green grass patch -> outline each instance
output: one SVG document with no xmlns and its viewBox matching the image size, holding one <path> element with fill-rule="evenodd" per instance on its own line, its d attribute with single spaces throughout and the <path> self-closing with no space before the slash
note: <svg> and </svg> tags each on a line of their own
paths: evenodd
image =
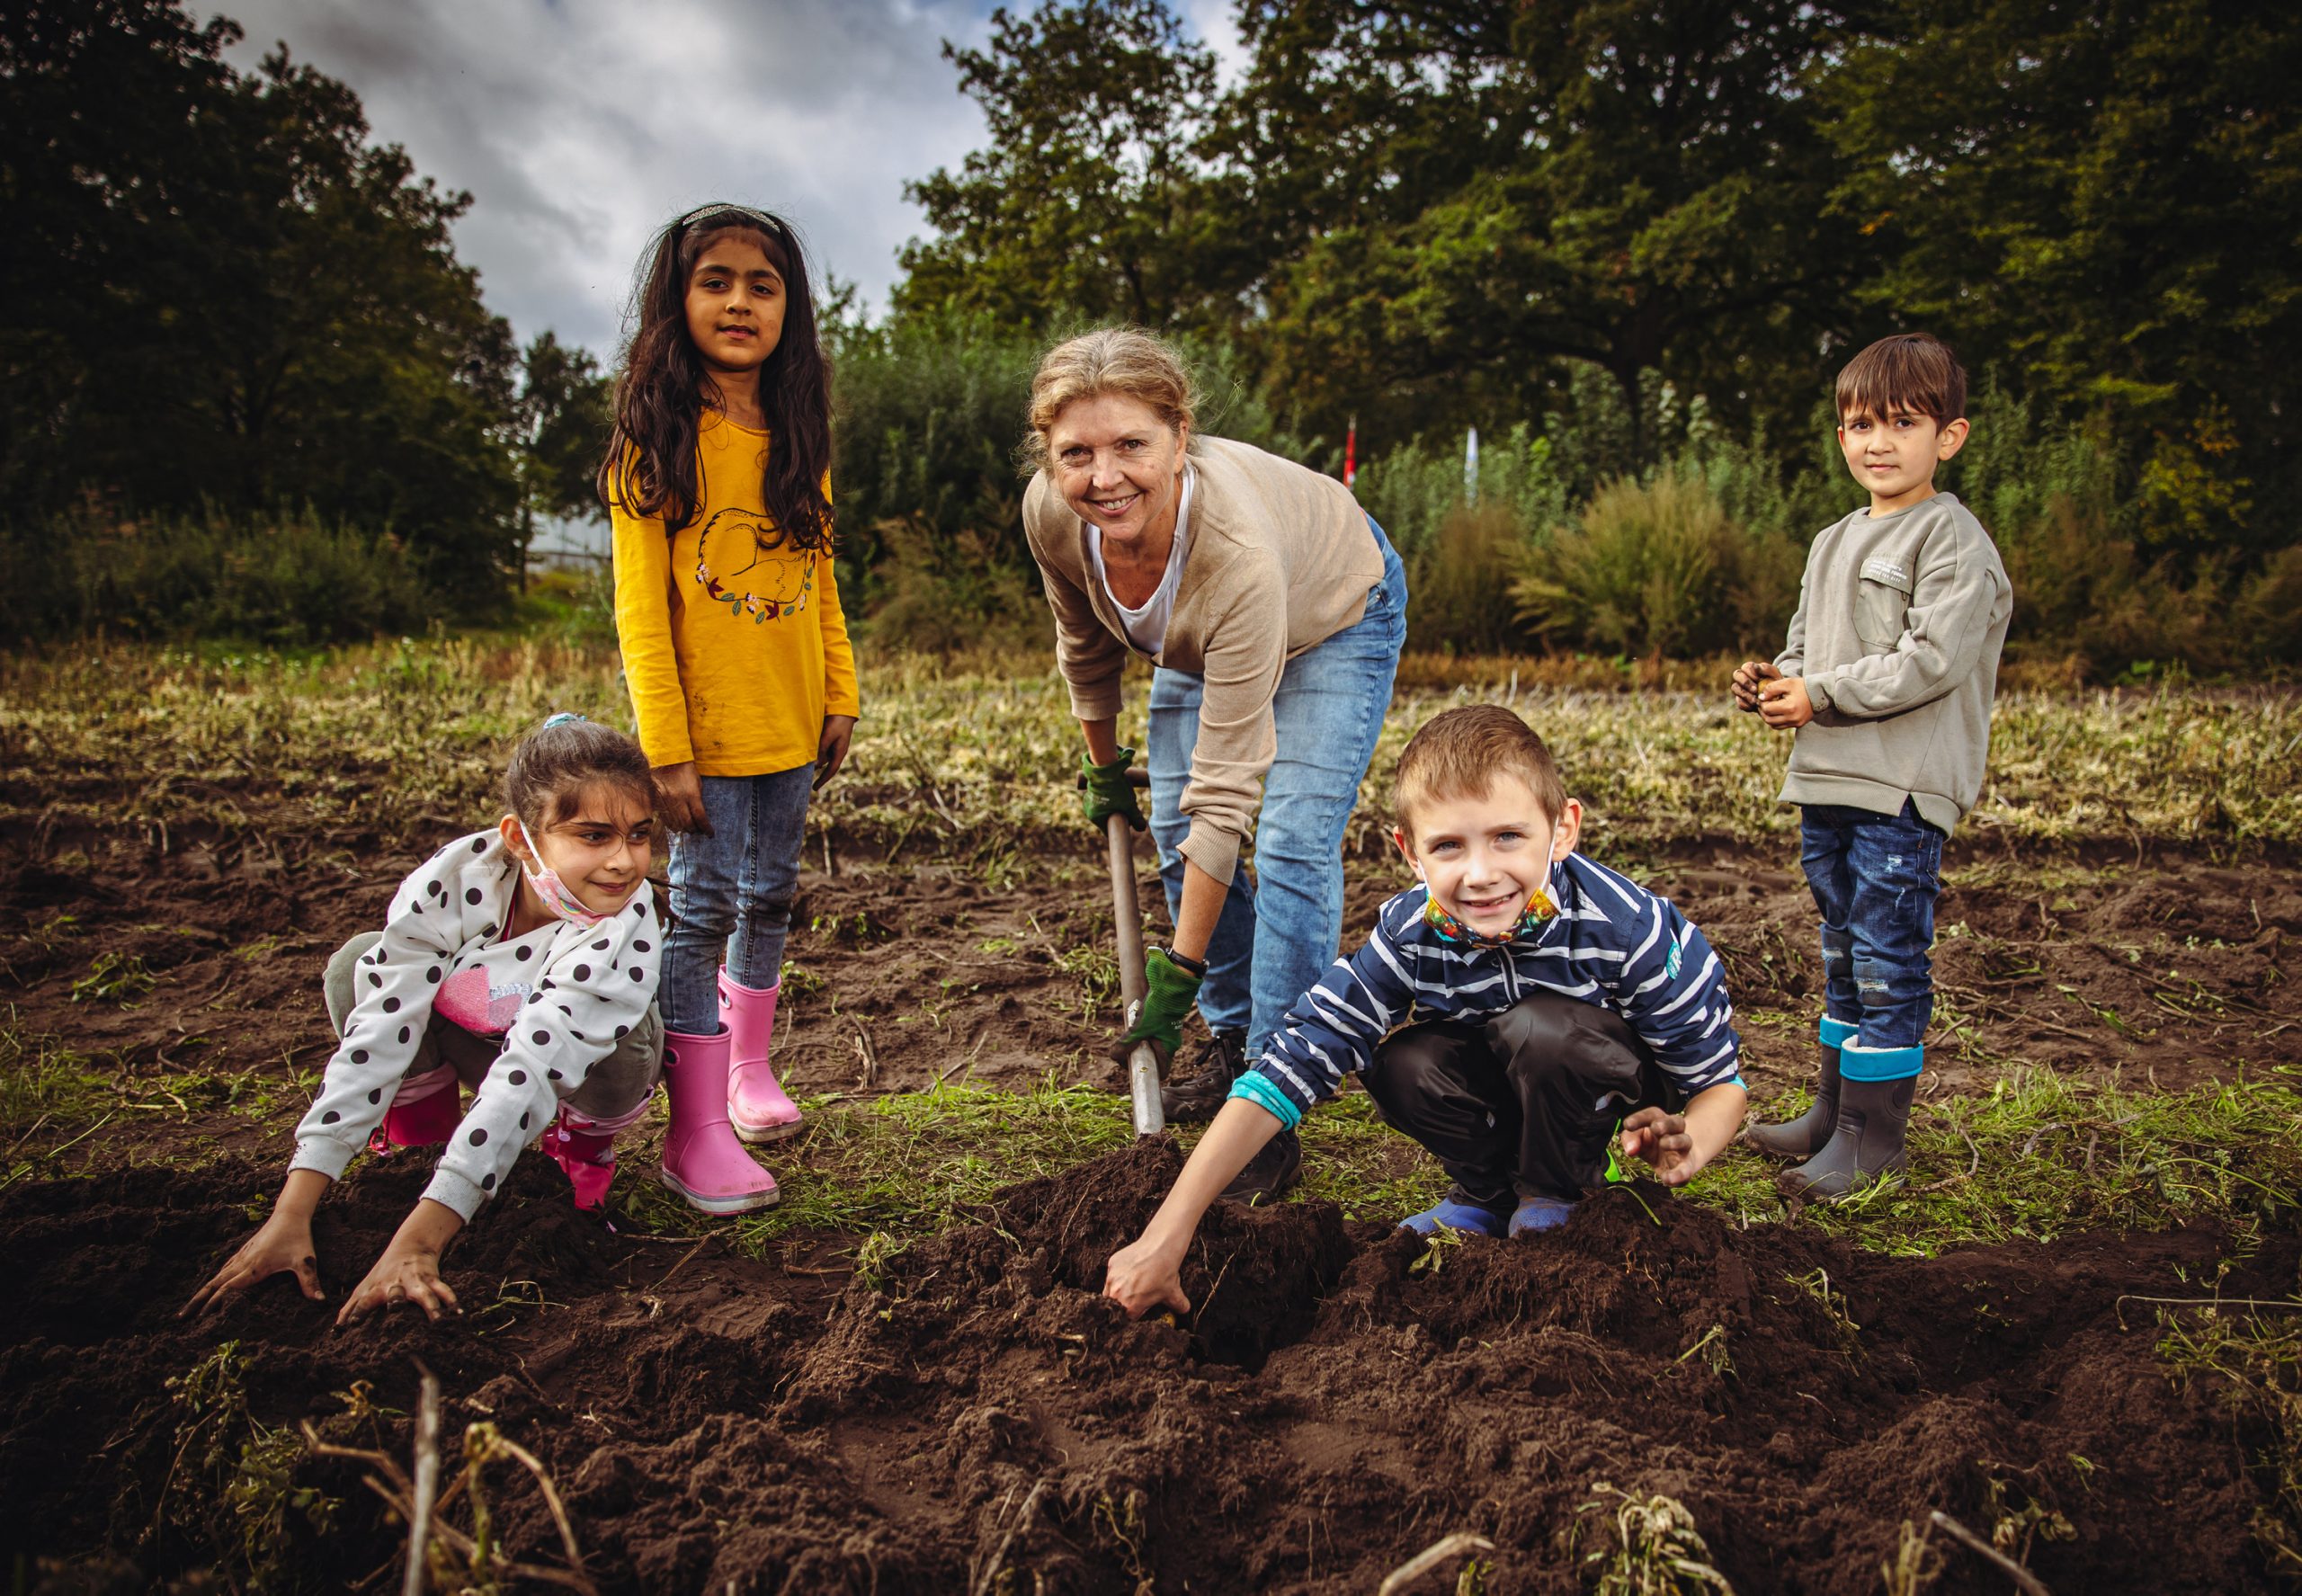
<svg viewBox="0 0 2302 1596">
<path fill-rule="evenodd" d="M 1928 1255 L 1960 1244 L 2041 1241 L 2097 1226 L 2155 1231 L 2198 1220 L 2218 1221 L 2247 1233 L 2275 1215 L 2290 1218 L 2302 1181 L 2302 1097 L 2283 1082 L 2245 1078 L 2182 1092 L 2129 1092 L 2074 1083 L 2044 1071 L 2020 1069 L 1983 1094 L 1920 1104 L 1912 1115 L 1908 1178 L 1876 1185 L 1841 1203 L 1804 1205 L 1805 1220 L 1866 1248 L 1897 1255 Z M 1789 1208 L 1772 1182 L 1783 1166 L 1737 1145 L 1686 1188 L 1689 1196 L 1753 1221 L 1782 1219 Z"/>
<path fill-rule="evenodd" d="M 2302 1180 L 2302 1098 L 2282 1082 L 2247 1079 L 2181 1093 L 2122 1093 L 2026 1070 L 1986 1094 L 1923 1106 L 1913 1118 L 1912 1174 L 1839 1205 L 1806 1204 L 1802 1219 L 1867 1250 L 1927 1256 L 1956 1244 L 2052 1239 L 2091 1227 L 2159 1230 L 2202 1219 L 2227 1224 L 2244 1237 L 2268 1219 L 2290 1219 Z M 842 1231 L 907 1241 L 972 1214 L 1000 1187 L 1053 1172 L 1127 1145 L 1131 1134 L 1124 1099 L 1096 1087 L 1048 1083 L 1021 1093 L 986 1087 L 949 1087 L 849 1104 L 815 1099 L 807 1134 L 770 1160 L 786 1183 L 781 1206 L 735 1228 L 754 1249 L 792 1230 Z M 1333 1200 L 1352 1219 L 1394 1219 L 1428 1206 L 1444 1192 L 1447 1179 L 1432 1158 L 1379 1119 L 1371 1098 L 1351 1091 L 1305 1119 L 1302 1199 Z M 1780 1166 L 1737 1145 L 1686 1189 L 1685 1196 L 1758 1223 L 1787 1219 L 1789 1208 L 1772 1184 Z M 644 1200 L 651 1228 L 700 1232 L 683 1207 L 651 1191 Z M 1197 1129 L 1182 1128 L 1184 1146 L 1195 1146 Z"/>
<path fill-rule="evenodd" d="M 835 1096 L 802 1099 L 807 1128 L 797 1140 L 761 1151 L 779 1179 L 782 1197 L 775 1208 L 730 1222 L 698 1216 L 635 1167 L 617 1187 L 617 1202 L 635 1226 L 658 1235 L 724 1234 L 737 1249 L 758 1255 L 792 1234 L 842 1232 L 880 1252 L 977 1217 L 997 1190 L 1127 1146 L 1134 1137 L 1126 1098 L 1100 1087 L 1057 1084 L 1050 1079 L 1023 1092 L 958 1084 L 854 1101 Z M 1380 1123 L 1365 1094 L 1349 1093 L 1306 1119 L 1303 1197 L 1336 1201 L 1351 1218 L 1392 1218 L 1430 1205 L 1445 1188 L 1445 1177 L 1418 1147 Z M 1196 1145 L 1197 1128 L 1182 1128 L 1186 1146 Z"/>
<path fill-rule="evenodd" d="M 18 1023 L 13 1006 L 4 1023 L 0 1023 L 0 1137 L 13 1144 L 49 1126 L 77 1128 L 96 1118 L 112 1100 L 107 1078 L 90 1071 L 88 1057 L 63 1048 L 55 1038 L 28 1031 Z"/>
<path fill-rule="evenodd" d="M 1304 1197 L 1336 1202 L 1347 1218 L 1396 1220 L 1432 1206 L 1445 1193 L 1449 1181 L 1438 1165 L 1421 1147 L 1380 1120 L 1371 1096 L 1352 1090 L 1319 1107 L 1305 1118 L 1299 1128 L 1304 1151 L 1301 1192 Z"/>
<path fill-rule="evenodd" d="M 310 1101 L 319 1080 L 317 1071 L 297 1071 L 285 1077 L 249 1071 L 217 1072 L 195 1068 L 151 1074 L 134 1073 L 114 1055 L 92 1056 L 72 1049 L 54 1035 L 36 1032 L 20 1024 L 12 1007 L 0 1023 L 0 1190 L 27 1178 L 59 1174 L 67 1155 L 103 1131 L 120 1136 L 156 1117 L 184 1119 L 216 1110 L 229 1110 L 256 1121 L 278 1119 L 283 1164 L 289 1130 Z M 180 1141 L 172 1155 L 189 1164 L 208 1155 Z"/>
<path fill-rule="evenodd" d="M 87 973 L 74 982 L 69 993 L 72 1003 L 124 1003 L 150 993 L 156 985 L 156 977 L 150 973 L 138 955 L 109 950 L 97 954 Z"/>
<path fill-rule="evenodd" d="M 1063 1169 L 1127 1145 L 1133 1136 L 1125 1099 L 1085 1085 L 1059 1086 L 1050 1079 L 1023 1092 L 957 1084 L 860 1101 L 834 1096 L 802 1098 L 807 1128 L 798 1138 L 760 1151 L 778 1176 L 781 1196 L 774 1208 L 729 1222 L 697 1214 L 640 1171 L 629 1172 L 617 1186 L 616 1202 L 635 1224 L 654 1234 L 722 1234 L 739 1250 L 759 1255 L 792 1233 L 843 1232 L 863 1239 L 906 1244 L 968 1215 L 1003 1187 Z"/>
</svg>

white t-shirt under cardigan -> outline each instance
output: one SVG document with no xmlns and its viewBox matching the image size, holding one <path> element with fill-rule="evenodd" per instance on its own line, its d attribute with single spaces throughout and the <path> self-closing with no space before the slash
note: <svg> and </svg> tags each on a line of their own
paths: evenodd
<svg viewBox="0 0 2302 1596">
<path fill-rule="evenodd" d="M 1117 612 L 1130 645 L 1141 652 L 1155 656 L 1163 651 L 1181 575 L 1188 557 L 1192 470 L 1187 463 L 1182 475 L 1176 521 L 1169 557 L 1160 584 L 1142 606 L 1131 608 L 1120 600 L 1111 588 L 1102 553 L 1102 530 L 1084 522 L 1088 534 L 1089 548 L 1094 574 Z"/>
<path fill-rule="evenodd" d="M 598 1060 L 644 1018 L 656 995 L 662 945 L 649 885 L 643 880 L 625 907 L 591 929 L 557 919 L 521 938 L 497 941 L 515 905 L 520 865 L 492 829 L 451 843 L 406 878 L 395 896 L 381 940 L 356 967 L 356 1000 L 317 1100 L 298 1127 L 292 1169 L 314 1169 L 335 1180 L 379 1123 L 435 1011 L 476 1033 L 504 1035 L 504 1042 L 424 1194 L 469 1219 Z"/>
</svg>

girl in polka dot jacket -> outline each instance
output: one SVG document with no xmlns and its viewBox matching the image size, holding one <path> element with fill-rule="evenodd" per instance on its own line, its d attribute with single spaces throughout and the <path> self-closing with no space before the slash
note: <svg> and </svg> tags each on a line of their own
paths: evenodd
<svg viewBox="0 0 2302 1596">
<path fill-rule="evenodd" d="M 518 746 L 504 779 L 505 814 L 497 826 L 449 843 L 406 879 L 394 896 L 384 930 L 357 935 L 332 958 L 326 976 L 327 1008 L 341 1039 L 317 1099 L 299 1127 L 289 1175 L 271 1217 L 194 1298 L 187 1312 L 219 1303 L 277 1272 L 293 1271 L 308 1297 L 322 1297 L 310 1217 L 357 1150 L 447 1144 L 416 1207 L 344 1306 L 340 1324 L 386 1304 L 412 1300 L 433 1318 L 458 1305 L 438 1272 L 442 1250 L 501 1184 L 522 1150 L 537 1138 L 569 1175 L 578 1207 L 599 1207 L 614 1174 L 614 1136 L 644 1115 L 661 1070 L 662 1027 L 654 1006 L 663 944 L 648 880 L 654 836 L 650 766 L 631 737 L 572 715 L 555 716 Z M 674 1126 L 666 1158 L 684 1134 L 734 1137 L 723 1113 L 715 1125 Z"/>
</svg>

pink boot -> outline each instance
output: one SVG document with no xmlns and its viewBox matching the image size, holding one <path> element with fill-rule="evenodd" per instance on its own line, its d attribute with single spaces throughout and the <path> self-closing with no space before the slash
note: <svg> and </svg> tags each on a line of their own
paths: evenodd
<svg viewBox="0 0 2302 1596">
<path fill-rule="evenodd" d="M 777 1081 L 771 1061 L 772 1041 L 780 986 L 754 990 L 736 982 L 722 967 L 718 982 L 722 1020 L 731 1038 L 728 1117 L 737 1137 L 745 1143 L 766 1143 L 792 1136 L 801 1128 L 801 1114 Z"/>
<path fill-rule="evenodd" d="M 660 1180 L 698 1210 L 713 1215 L 730 1215 L 773 1205 L 779 1198 L 774 1178 L 746 1153 L 730 1128 L 727 1108 L 731 1035 L 724 1030 L 712 1037 L 666 1031 L 662 1074 L 670 1102 L 670 1122 L 665 1139 Z"/>
<path fill-rule="evenodd" d="M 442 1064 L 422 1076 L 402 1079 L 378 1129 L 370 1137 L 369 1150 L 375 1156 L 388 1157 L 394 1148 L 442 1144 L 450 1140 L 460 1121 L 462 1113 L 458 1078 L 452 1067 Z"/>
<path fill-rule="evenodd" d="M 576 1209 L 595 1210 L 603 1206 L 616 1170 L 615 1132 L 572 1122 L 564 1110 L 539 1144 L 561 1167 L 570 1181 Z"/>
</svg>

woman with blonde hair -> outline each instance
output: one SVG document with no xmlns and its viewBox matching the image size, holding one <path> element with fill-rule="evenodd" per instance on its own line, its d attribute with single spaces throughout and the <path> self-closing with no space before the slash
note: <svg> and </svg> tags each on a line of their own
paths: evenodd
<svg viewBox="0 0 2302 1596">
<path fill-rule="evenodd" d="M 1152 830 L 1173 929 L 1171 944 L 1147 953 L 1147 999 L 1119 1054 L 1147 1039 L 1171 1057 L 1194 1003 L 1209 1032 L 1192 1074 L 1165 1091 L 1170 1119 L 1210 1119 L 1285 1013 L 1336 957 L 1343 912 L 1342 840 L 1387 709 L 1405 633 L 1405 581 L 1396 550 L 1341 482 L 1254 447 L 1196 432 L 1193 383 L 1173 348 L 1138 329 L 1104 328 L 1064 342 L 1044 356 L 1032 386 L 1026 449 L 1038 468 L 1023 496 L 1023 524 L 1056 619 L 1057 657 L 1085 736 L 1085 815 L 1099 828 L 1114 813 L 1145 827 L 1128 774 L 1136 753 L 1117 742 L 1122 667 L 1130 652 L 1153 663 L 1148 736 Z M 1291 1129 L 1274 1140 L 1229 1190 L 1246 1200 L 1274 1195 L 1293 1179 L 1301 1156 Z M 1254 879 L 1239 867 L 1252 827 Z"/>
</svg>

